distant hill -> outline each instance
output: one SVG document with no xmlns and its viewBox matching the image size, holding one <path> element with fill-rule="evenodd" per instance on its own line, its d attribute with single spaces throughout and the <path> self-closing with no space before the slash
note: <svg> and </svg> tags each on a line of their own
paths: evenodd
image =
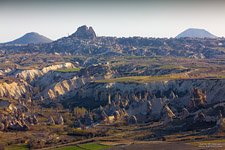
<svg viewBox="0 0 225 150">
<path fill-rule="evenodd" d="M 175 37 L 178 38 L 190 37 L 193 38 L 217 38 L 217 37 L 204 29 L 201 29 L 192 28 L 188 29 L 184 31 Z"/>
<path fill-rule="evenodd" d="M 32 33 L 28 33 L 21 37 L 17 39 L 10 42 L 4 43 L 5 44 L 37 44 L 44 43 L 48 43 L 52 42 L 52 40 L 44 36 L 34 32 L 30 32 Z"/>
<path fill-rule="evenodd" d="M 215 38 L 215 36 L 206 36 L 212 38 L 186 38 L 182 39 L 178 38 L 157 38 L 135 37 L 121 37 L 121 38 L 105 36 L 97 36 L 93 28 L 84 25 L 80 27 L 75 30 L 77 31 L 66 37 L 63 37 L 50 43 L 42 44 L 16 45 L 0 45 L 0 54 L 2 49 L 4 53 L 7 49 L 7 52 L 21 52 L 21 51 L 30 53 L 34 52 L 55 53 L 63 54 L 68 55 L 75 55 L 91 57 L 107 57 L 111 56 L 115 57 L 120 56 L 146 56 L 153 57 L 157 56 L 164 57 L 164 56 L 173 57 L 198 58 L 196 59 L 209 58 L 218 58 L 225 57 L 225 52 L 221 50 L 214 50 L 220 48 L 222 49 L 225 48 L 225 38 Z M 184 35 L 184 37 L 194 37 L 192 33 L 191 35 Z M 205 36 L 196 36 L 199 37 L 207 37 Z M 209 32 L 207 35 L 211 35 Z M 78 61 L 80 61 L 80 57 Z M 90 61 L 91 63 L 94 61 Z M 87 65 L 90 63 L 86 63 Z"/>
</svg>

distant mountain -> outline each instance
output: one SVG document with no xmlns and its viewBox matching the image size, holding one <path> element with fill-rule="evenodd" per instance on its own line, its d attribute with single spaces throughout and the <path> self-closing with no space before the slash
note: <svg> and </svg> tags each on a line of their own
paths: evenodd
<svg viewBox="0 0 225 150">
<path fill-rule="evenodd" d="M 52 40 L 44 36 L 34 32 L 30 32 L 32 33 L 28 33 L 21 37 L 17 39 L 10 42 L 4 43 L 5 44 L 35 44 L 48 43 L 52 42 Z"/>
<path fill-rule="evenodd" d="M 50 43 L 42 44 L 16 45 L 15 46 L 4 44 L 1 46 L 0 44 L 0 50 L 11 52 L 28 52 L 33 53 L 33 52 L 56 53 L 68 55 L 75 55 L 93 57 L 97 57 L 101 56 L 106 57 L 111 56 L 115 57 L 120 56 L 147 56 L 151 57 L 160 56 L 166 56 L 192 58 L 218 58 L 225 57 L 225 52 L 216 50 L 214 49 L 220 47 L 225 48 L 225 38 L 217 38 L 209 33 L 206 35 L 211 35 L 206 37 L 212 37 L 207 39 L 201 38 L 192 38 L 193 34 L 185 36 L 190 38 L 156 38 L 134 37 L 122 37 L 122 38 L 103 36 L 97 36 L 93 28 L 85 25 L 80 27 L 73 33 L 67 37 L 63 37 L 57 40 Z M 201 35 L 196 37 L 202 37 Z"/>
<path fill-rule="evenodd" d="M 193 38 L 217 38 L 217 37 L 204 29 L 201 29 L 192 28 L 188 29 L 184 31 L 175 37 L 178 38 L 190 37 Z"/>
</svg>

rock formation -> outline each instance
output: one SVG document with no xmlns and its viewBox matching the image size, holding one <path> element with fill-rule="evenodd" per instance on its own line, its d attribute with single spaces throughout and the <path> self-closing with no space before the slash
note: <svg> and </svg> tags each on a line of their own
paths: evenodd
<svg viewBox="0 0 225 150">
<path fill-rule="evenodd" d="M 120 115 L 119 111 L 115 111 L 113 114 L 115 121 L 119 120 L 120 116 Z"/>
<path fill-rule="evenodd" d="M 193 91 L 193 96 L 191 104 L 192 107 L 200 107 L 205 106 L 203 105 L 207 102 L 206 99 L 206 93 L 203 91 L 196 88 L 194 88 Z"/>
<path fill-rule="evenodd" d="M 188 110 L 185 108 L 183 108 L 181 113 L 180 116 L 180 117 L 182 120 L 187 118 L 190 114 Z"/>
<path fill-rule="evenodd" d="M 67 62 L 67 63 L 58 64 L 56 65 L 52 65 L 45 67 L 41 69 L 34 69 L 28 70 L 24 70 L 15 74 L 15 77 L 18 78 L 22 79 L 29 82 L 33 81 L 33 80 L 38 78 L 38 77 L 42 76 L 50 71 L 52 71 L 60 69 L 70 68 L 74 68 L 74 65 L 71 63 Z"/>
<path fill-rule="evenodd" d="M 137 118 L 133 115 L 129 117 L 128 123 L 131 124 L 137 124 Z"/>
<path fill-rule="evenodd" d="M 4 124 L 0 122 L 0 131 L 4 131 L 5 129 L 5 125 Z"/>
<path fill-rule="evenodd" d="M 223 126 L 224 125 L 224 121 L 223 116 L 220 110 L 219 113 L 216 124 L 219 128 Z"/>
<path fill-rule="evenodd" d="M 202 112 L 200 112 L 195 115 L 194 120 L 195 122 L 199 121 L 200 122 L 204 122 L 206 118 L 205 114 Z"/>
<path fill-rule="evenodd" d="M 64 120 L 62 116 L 63 115 L 59 115 L 59 116 L 56 122 L 57 122 L 58 125 L 64 125 Z"/>
<path fill-rule="evenodd" d="M 55 122 L 52 116 L 49 116 L 47 123 L 49 125 L 55 125 Z"/>
<path fill-rule="evenodd" d="M 71 37 L 76 37 L 80 39 L 92 39 L 96 38 L 96 35 L 92 27 L 87 27 L 86 25 L 82 25 L 84 26 L 79 27 L 75 33 L 71 35 L 73 36 Z"/>
<path fill-rule="evenodd" d="M 4 82 L 0 82 L 0 97 L 6 97 L 16 99 L 22 98 L 23 96 L 24 95 L 30 92 L 31 92 L 31 88 L 30 87 L 26 82 L 20 81 L 14 81 L 10 83 Z"/>
<path fill-rule="evenodd" d="M 164 116 L 163 124 L 168 124 L 168 123 L 173 121 L 173 119 L 175 116 L 175 115 L 171 109 L 166 105 L 165 105 L 163 110 Z"/>
</svg>

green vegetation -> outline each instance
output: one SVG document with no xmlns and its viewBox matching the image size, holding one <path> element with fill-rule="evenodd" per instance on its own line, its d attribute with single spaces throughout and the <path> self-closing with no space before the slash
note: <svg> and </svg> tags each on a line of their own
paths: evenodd
<svg viewBox="0 0 225 150">
<path fill-rule="evenodd" d="M 71 146 L 68 146 L 60 148 L 56 148 L 55 150 L 100 150 L 108 148 L 110 148 L 110 146 L 100 144 L 96 143 L 88 143 L 84 144 Z"/>
<path fill-rule="evenodd" d="M 110 146 L 98 144 L 99 143 L 86 143 L 88 144 L 83 144 L 79 146 L 85 149 L 94 150 L 100 150 L 105 149 L 110 147 Z"/>
<path fill-rule="evenodd" d="M 62 148 L 56 148 L 56 149 L 54 149 L 54 150 L 85 150 L 84 149 L 77 146 L 66 146 L 66 147 L 62 147 Z M 53 149 L 52 149 L 53 150 Z"/>
<path fill-rule="evenodd" d="M 28 150 L 28 146 L 26 144 L 22 144 L 20 145 L 13 145 L 5 147 L 5 150 Z"/>
<path fill-rule="evenodd" d="M 186 68 L 182 66 L 172 65 L 162 65 L 164 66 L 160 66 L 159 69 L 176 69 L 181 70 L 186 69 Z"/>
<path fill-rule="evenodd" d="M 144 83 L 158 81 L 177 80 L 175 79 L 184 79 L 188 78 L 183 75 L 182 77 L 182 74 L 172 74 L 170 75 L 154 76 L 132 76 L 128 77 L 114 78 L 110 79 L 100 80 L 95 81 L 95 82 L 100 83 L 105 83 L 122 82 L 131 82 Z"/>
<path fill-rule="evenodd" d="M 56 72 L 67 73 L 77 72 L 80 71 L 81 68 L 65 68 L 67 69 L 62 69 L 56 70 Z"/>
<path fill-rule="evenodd" d="M 225 79 L 225 75 L 215 75 L 215 77 L 221 79 Z"/>
<path fill-rule="evenodd" d="M 204 141 L 192 142 L 189 144 L 196 146 L 207 146 L 211 145 L 211 146 L 215 144 L 215 145 L 219 146 L 222 142 L 222 144 L 225 143 L 225 139 L 220 139 L 216 140 L 208 140 Z"/>
</svg>

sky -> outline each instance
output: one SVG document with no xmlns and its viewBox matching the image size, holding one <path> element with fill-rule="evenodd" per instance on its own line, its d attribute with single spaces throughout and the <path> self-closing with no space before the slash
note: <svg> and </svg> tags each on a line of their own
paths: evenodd
<svg viewBox="0 0 225 150">
<path fill-rule="evenodd" d="M 215 35 L 220 37 L 225 36 L 225 0 L 0 0 L 0 43 L 1 43 L 13 40 L 29 32 L 36 32 L 52 39 L 55 40 L 68 35 L 74 33 L 78 27 L 83 25 L 92 26 L 98 36 L 106 36 L 129 37 L 135 36 L 167 38 L 174 37 L 181 32 L 188 28 L 196 28 L 205 29 Z"/>
</svg>

